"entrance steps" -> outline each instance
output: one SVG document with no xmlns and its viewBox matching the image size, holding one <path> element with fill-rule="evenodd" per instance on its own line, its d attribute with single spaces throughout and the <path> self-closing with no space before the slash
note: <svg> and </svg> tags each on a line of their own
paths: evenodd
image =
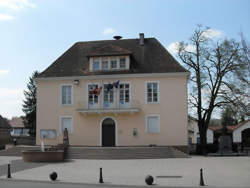
<svg viewBox="0 0 250 188">
<path fill-rule="evenodd" d="M 67 160 L 68 159 L 149 159 L 172 158 L 186 158 L 190 156 L 187 154 L 178 150 L 173 147 L 169 146 L 163 147 L 76 147 L 70 146 L 66 155 Z M 27 150 L 40 150 L 40 146 L 15 146 L 4 150 L 0 150 L 0 156 L 20 156 L 22 155 L 22 151 Z"/>
<path fill-rule="evenodd" d="M 71 147 L 71 145 L 68 149 L 68 154 L 67 152 L 66 158 L 71 159 L 151 159 L 170 158 L 185 158 L 190 157 L 186 154 L 178 150 L 173 147 L 120 147 Z"/>
</svg>

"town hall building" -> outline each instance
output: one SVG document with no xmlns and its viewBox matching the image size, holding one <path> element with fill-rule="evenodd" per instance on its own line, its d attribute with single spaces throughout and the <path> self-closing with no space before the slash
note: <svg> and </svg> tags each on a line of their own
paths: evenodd
<svg viewBox="0 0 250 188">
<path fill-rule="evenodd" d="M 187 147 L 188 143 L 187 121 L 187 83 L 189 72 L 182 67 L 161 44 L 156 38 L 145 38 L 142 32 L 137 39 L 122 39 L 117 35 L 114 40 L 108 40 L 81 42 L 77 42 L 63 54 L 36 78 L 37 92 L 37 129 L 36 144 L 39 145 L 43 141 L 47 145 L 55 145 L 61 143 L 63 139 L 63 132 L 66 127 L 69 134 L 69 141 L 72 146 L 176 146 Z"/>
</svg>

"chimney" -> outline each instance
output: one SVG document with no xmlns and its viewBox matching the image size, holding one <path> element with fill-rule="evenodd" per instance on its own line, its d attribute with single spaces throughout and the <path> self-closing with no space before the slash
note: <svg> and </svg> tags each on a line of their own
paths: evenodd
<svg viewBox="0 0 250 188">
<path fill-rule="evenodd" d="M 121 36 L 114 36 L 113 38 L 116 40 L 119 40 L 123 37 Z"/>
<path fill-rule="evenodd" d="M 139 33 L 139 43 L 142 47 L 144 44 L 144 33 Z"/>
</svg>

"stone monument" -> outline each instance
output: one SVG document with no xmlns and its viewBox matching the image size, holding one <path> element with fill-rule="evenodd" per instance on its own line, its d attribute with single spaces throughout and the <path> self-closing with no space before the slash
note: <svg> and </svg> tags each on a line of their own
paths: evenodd
<svg viewBox="0 0 250 188">
<path fill-rule="evenodd" d="M 66 127 L 64 130 L 63 143 L 65 146 L 69 146 L 69 144 L 68 131 Z"/>
<path fill-rule="evenodd" d="M 232 140 L 231 135 L 230 137 L 227 133 L 227 127 L 225 126 L 223 126 L 222 131 L 221 137 L 220 135 L 218 142 L 219 140 L 219 153 L 222 155 L 230 153 L 232 153 Z"/>
</svg>

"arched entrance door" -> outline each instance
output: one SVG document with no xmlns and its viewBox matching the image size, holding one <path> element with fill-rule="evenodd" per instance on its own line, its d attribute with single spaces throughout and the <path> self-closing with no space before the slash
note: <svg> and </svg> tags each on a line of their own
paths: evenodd
<svg viewBox="0 0 250 188">
<path fill-rule="evenodd" d="M 242 145 L 245 146 L 250 147 L 250 128 L 248 128 L 242 131 Z"/>
<path fill-rule="evenodd" d="M 115 146 L 116 134 L 116 128 L 115 121 L 111 118 L 105 118 L 107 119 L 103 120 L 102 125 L 102 146 L 107 147 L 111 147 Z"/>
</svg>

